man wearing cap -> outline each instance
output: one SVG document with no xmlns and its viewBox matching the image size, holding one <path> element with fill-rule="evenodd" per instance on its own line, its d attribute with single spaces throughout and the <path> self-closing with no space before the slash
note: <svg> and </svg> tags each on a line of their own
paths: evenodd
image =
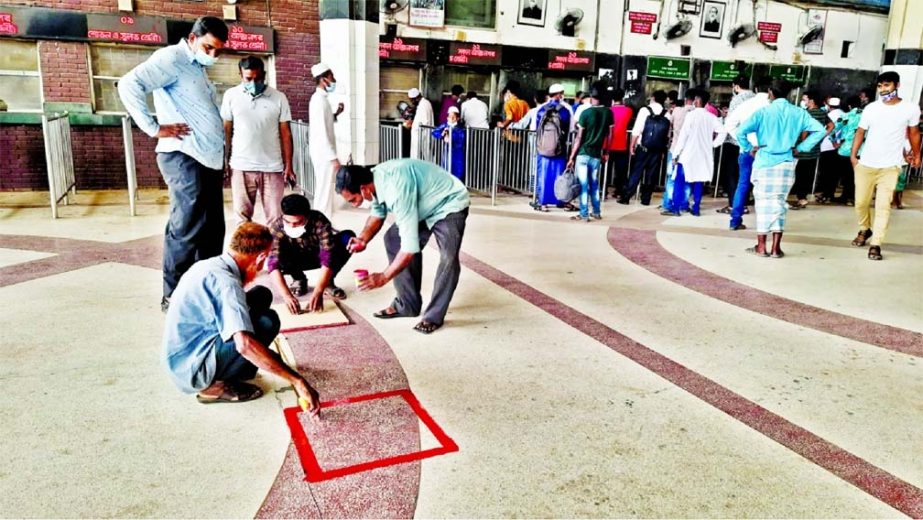
<svg viewBox="0 0 923 520">
<path fill-rule="evenodd" d="M 420 132 L 420 126 L 433 126 L 434 122 L 434 114 L 432 104 L 424 97 L 419 89 L 415 88 L 411 88 L 408 92 L 408 97 L 415 108 L 415 114 L 412 120 L 406 121 L 404 126 L 411 129 L 411 145 L 410 154 L 411 158 L 417 159 L 421 158 L 420 141 L 421 137 Z"/>
<path fill-rule="evenodd" d="M 226 168 L 230 170 L 234 213 L 238 224 L 252 219 L 256 196 L 259 191 L 267 227 L 273 228 L 281 218 L 280 206 L 286 179 L 294 183 L 295 176 L 292 164 L 293 146 L 290 124 L 291 114 L 288 100 L 284 94 L 266 85 L 264 63 L 259 57 L 251 56 L 240 60 L 238 65 L 242 83 L 229 89 L 224 95 L 221 108 L 221 115 L 224 122 Z"/>
<path fill-rule="evenodd" d="M 818 179 L 815 189 L 815 201 L 819 203 L 824 202 L 824 188 L 828 185 L 830 178 L 835 178 L 837 174 L 838 158 L 838 151 L 836 146 L 833 141 L 835 137 L 831 131 L 823 140 L 821 144 L 821 153 L 818 168 Z M 826 101 L 826 113 L 827 119 L 826 124 L 828 127 L 831 125 L 835 126 L 838 121 L 844 114 L 840 108 L 841 100 L 837 97 L 829 96 Z"/>
<path fill-rule="evenodd" d="M 432 130 L 432 138 L 443 141 L 443 149 L 441 166 L 448 171 L 455 177 L 464 182 L 465 151 L 465 131 L 460 122 L 460 112 L 458 108 L 454 107 L 450 107 L 447 112 L 447 121 L 436 128 Z"/>
<path fill-rule="evenodd" d="M 309 105 L 309 151 L 315 175 L 314 199 L 313 208 L 332 219 L 333 209 L 333 186 L 335 174 L 340 165 L 337 154 L 334 121 L 344 108 L 343 103 L 339 104 L 336 113 L 332 110 L 328 97 L 336 89 L 336 79 L 330 67 L 323 63 L 318 63 L 312 67 L 311 71 L 316 83 L 316 88 Z"/>
<path fill-rule="evenodd" d="M 565 169 L 567 161 L 566 150 L 567 134 L 574 129 L 574 119 L 571 107 L 563 101 L 564 87 L 560 84 L 552 84 L 548 90 L 549 100 L 538 110 L 532 123 L 532 129 L 537 132 L 537 138 L 536 199 L 533 205 L 534 210 L 546 212 L 550 203 L 569 210 L 577 209 L 567 201 L 558 201 L 554 193 L 554 185 L 557 178 Z M 556 131 L 559 145 L 555 151 L 543 144 L 550 141 Z"/>
</svg>

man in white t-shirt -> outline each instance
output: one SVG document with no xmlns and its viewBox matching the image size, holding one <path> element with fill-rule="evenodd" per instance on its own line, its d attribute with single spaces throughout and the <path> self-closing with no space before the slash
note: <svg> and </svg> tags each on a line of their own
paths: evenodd
<svg viewBox="0 0 923 520">
<path fill-rule="evenodd" d="M 896 72 L 890 71 L 878 75 L 877 84 L 880 100 L 867 105 L 862 114 L 852 147 L 851 158 L 855 174 L 855 209 L 860 231 L 851 244 L 859 248 L 870 242 L 868 258 L 872 260 L 882 260 L 881 246 L 888 227 L 891 208 L 890 204 L 904 158 L 916 169 L 921 166 L 921 137 L 919 129 L 920 107 L 897 96 L 901 78 Z M 876 190 L 875 221 L 871 227 L 870 202 Z M 903 144 L 909 136 L 912 150 L 905 156 Z M 859 151 L 863 144 L 862 157 L 858 159 Z"/>
<path fill-rule="evenodd" d="M 334 125 L 336 118 L 345 108 L 340 102 L 335 113 L 332 108 L 328 96 L 336 90 L 336 79 L 331 68 L 322 62 L 311 67 L 311 73 L 317 85 L 309 103 L 309 150 L 315 177 L 313 208 L 332 220 L 334 208 L 334 188 L 335 176 L 340 166 L 337 152 Z"/>
<path fill-rule="evenodd" d="M 474 91 L 468 91 L 465 101 L 461 104 L 460 113 L 461 118 L 467 128 L 480 129 L 489 129 L 489 109 L 487 104 L 483 101 L 479 99 L 478 94 Z"/>
<path fill-rule="evenodd" d="M 292 136 L 290 127 L 291 115 L 289 103 L 285 95 L 265 83 L 265 66 L 260 58 L 251 56 L 240 60 L 239 67 L 242 83 L 225 91 L 220 112 L 224 122 L 225 138 L 225 158 L 226 172 L 231 174 L 232 197 L 235 219 L 238 225 L 252 219 L 256 196 L 259 191 L 267 226 L 272 227 L 281 219 L 281 200 L 286 179 L 294 181 Z"/>
</svg>

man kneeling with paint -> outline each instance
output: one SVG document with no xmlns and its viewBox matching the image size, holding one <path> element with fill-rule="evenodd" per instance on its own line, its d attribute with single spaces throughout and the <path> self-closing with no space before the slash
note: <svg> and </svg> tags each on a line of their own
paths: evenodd
<svg viewBox="0 0 923 520">
<path fill-rule="evenodd" d="M 243 382 L 254 378 L 259 368 L 279 376 L 292 384 L 299 397 L 308 402 L 310 412 L 316 416 L 320 409 L 318 392 L 300 375 L 287 366 L 268 346 L 280 331 L 279 316 L 271 308 L 272 292 L 264 286 L 256 286 L 245 292 L 244 287 L 251 283 L 262 268 L 273 243 L 272 235 L 266 226 L 246 221 L 237 228 L 225 253 L 196 263 L 182 277 L 175 291 L 167 314 L 163 340 L 164 359 L 174 383 L 183 392 L 196 394 L 200 403 L 243 402 L 259 398 L 263 392 L 258 386 Z"/>
<path fill-rule="evenodd" d="M 307 293 L 307 279 L 303 271 L 320 268 L 319 277 L 306 308 L 308 312 L 323 311 L 323 294 L 338 299 L 346 299 L 345 291 L 334 284 L 334 279 L 352 255 L 347 249 L 348 241 L 357 235 L 351 230 L 338 231 L 333 228 L 328 218 L 318 211 L 312 210 L 307 198 L 299 194 L 291 194 L 284 197 L 281 202 L 282 219 L 273 230 L 274 244 L 266 266 L 276 288 L 282 295 L 290 312 L 295 315 L 301 313 L 301 305 L 297 297 Z M 284 275 L 290 275 L 294 281 L 291 287 L 286 285 Z"/>
</svg>

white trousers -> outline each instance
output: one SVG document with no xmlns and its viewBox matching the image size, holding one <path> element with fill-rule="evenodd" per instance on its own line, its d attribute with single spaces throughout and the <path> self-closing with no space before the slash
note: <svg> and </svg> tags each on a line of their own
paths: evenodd
<svg viewBox="0 0 923 520">
<path fill-rule="evenodd" d="M 334 196 L 335 180 L 334 161 L 327 161 L 319 162 L 312 159 L 315 177 L 314 194 L 312 209 L 321 212 L 329 219 L 331 219 L 334 211 Z"/>
</svg>

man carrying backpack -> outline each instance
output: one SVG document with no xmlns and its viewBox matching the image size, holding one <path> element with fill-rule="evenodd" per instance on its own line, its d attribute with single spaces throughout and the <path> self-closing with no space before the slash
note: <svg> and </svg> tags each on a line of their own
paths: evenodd
<svg viewBox="0 0 923 520">
<path fill-rule="evenodd" d="M 632 140 L 630 148 L 632 159 L 631 173 L 627 183 L 622 191 L 622 196 L 617 200 L 621 204 L 627 204 L 640 183 L 641 187 L 641 204 L 649 205 L 652 197 L 654 181 L 668 147 L 670 134 L 670 123 L 663 105 L 668 95 L 662 90 L 658 90 L 653 93 L 649 105 L 640 109 L 632 131 Z"/>
<path fill-rule="evenodd" d="M 548 212 L 548 205 L 559 203 L 554 194 L 554 183 L 558 176 L 565 170 L 566 162 L 567 136 L 572 126 L 573 117 L 570 106 L 563 102 L 564 87 L 559 84 L 553 84 L 548 88 L 549 101 L 538 110 L 535 117 L 536 125 L 537 170 L 536 181 L 536 198 L 533 204 L 534 210 Z M 560 203 L 567 203 L 571 201 L 560 201 Z"/>
</svg>

